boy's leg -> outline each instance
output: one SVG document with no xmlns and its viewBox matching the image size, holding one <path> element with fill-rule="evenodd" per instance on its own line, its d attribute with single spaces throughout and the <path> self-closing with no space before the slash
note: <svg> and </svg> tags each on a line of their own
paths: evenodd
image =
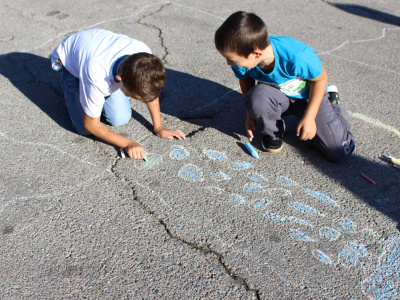
<svg viewBox="0 0 400 300">
<path fill-rule="evenodd" d="M 355 146 L 350 128 L 343 115 L 341 108 L 339 104 L 331 104 L 328 98 L 328 94 L 326 93 L 323 98 L 316 119 L 317 133 L 313 140 L 314 143 L 327 159 L 334 162 L 339 162 L 350 156 L 354 150 Z M 298 117 L 301 118 L 307 105 L 307 101 L 294 101 L 292 107 Z"/>
<path fill-rule="evenodd" d="M 61 79 L 61 83 L 67 107 L 73 126 L 79 134 L 84 135 L 91 135 L 85 128 L 83 122 L 84 112 L 81 104 L 79 98 L 79 79 L 75 77 L 71 74 L 65 69 L 60 69 L 59 74 Z"/>
<path fill-rule="evenodd" d="M 117 126 L 126 124 L 129 122 L 132 115 L 132 110 L 130 105 L 130 101 L 129 97 L 125 96 L 121 90 L 118 90 L 106 98 L 102 113 L 108 123 L 113 126 Z"/>
<path fill-rule="evenodd" d="M 260 83 L 250 89 L 245 98 L 245 104 L 247 112 L 255 119 L 260 122 L 262 126 L 263 142 L 263 146 L 266 151 L 279 152 L 282 146 L 282 139 L 285 128 L 284 122 L 281 115 L 288 110 L 290 106 L 290 102 L 288 97 L 278 89 L 266 84 Z"/>
</svg>

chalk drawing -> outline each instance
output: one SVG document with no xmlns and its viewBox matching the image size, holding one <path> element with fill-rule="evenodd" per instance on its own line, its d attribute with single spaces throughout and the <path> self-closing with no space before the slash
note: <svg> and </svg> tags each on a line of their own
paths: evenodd
<svg viewBox="0 0 400 300">
<path fill-rule="evenodd" d="M 198 181 L 203 181 L 203 174 L 202 170 L 195 165 L 191 164 L 188 164 L 184 166 L 179 170 L 178 175 L 182 178 L 186 180 L 195 182 Z"/>
<path fill-rule="evenodd" d="M 216 186 L 207 186 L 206 189 L 210 191 L 212 193 L 218 194 L 222 194 L 224 191 L 223 189 Z"/>
<path fill-rule="evenodd" d="M 146 157 L 147 161 L 138 159 L 134 160 L 134 165 L 137 169 L 141 169 L 141 170 L 154 168 L 157 165 L 162 162 L 162 156 L 158 154 L 152 153 L 146 153 Z"/>
<path fill-rule="evenodd" d="M 270 202 L 267 200 L 257 200 L 255 204 L 254 205 L 254 209 L 259 210 L 266 208 L 266 207 Z"/>
<path fill-rule="evenodd" d="M 286 177 L 280 176 L 275 180 L 279 183 L 279 184 L 290 187 L 294 186 L 298 186 L 298 184 L 294 181 Z"/>
<path fill-rule="evenodd" d="M 320 236 L 330 241 L 334 241 L 338 239 L 341 235 L 342 234 L 338 231 L 332 228 L 326 227 L 322 227 L 321 229 L 320 227 L 319 234 Z"/>
<path fill-rule="evenodd" d="M 311 206 L 307 205 L 303 203 L 297 202 L 293 203 L 291 203 L 290 206 L 296 210 L 303 213 L 310 215 L 321 215 L 321 214 L 318 210 Z"/>
<path fill-rule="evenodd" d="M 327 195 L 325 193 L 316 191 L 310 190 L 306 188 L 304 188 L 303 191 L 313 197 L 325 203 L 335 206 L 337 206 L 337 203 Z"/>
<path fill-rule="evenodd" d="M 242 195 L 238 194 L 231 194 L 229 200 L 235 205 L 237 205 L 242 204 L 246 202 L 246 200 Z"/>
<path fill-rule="evenodd" d="M 288 222 L 306 226 L 312 228 L 314 227 L 314 225 L 311 221 L 302 219 L 292 216 L 287 216 L 281 215 L 271 212 L 267 212 L 262 216 L 265 218 L 270 219 L 276 222 Z"/>
<path fill-rule="evenodd" d="M 204 149 L 203 152 L 209 159 L 216 160 L 226 160 L 228 159 L 226 155 L 224 153 L 216 151 L 209 149 Z"/>
<path fill-rule="evenodd" d="M 373 299 L 398 299 L 400 294 L 400 236 L 391 237 L 384 243 L 384 251 L 380 256 L 375 270 L 371 276 L 364 280 L 361 284 L 362 292 Z"/>
<path fill-rule="evenodd" d="M 333 263 L 331 259 L 328 255 L 321 251 L 316 249 L 315 249 L 311 251 L 313 256 L 320 261 L 325 264 L 332 265 Z"/>
<path fill-rule="evenodd" d="M 254 193 L 261 193 L 263 190 L 264 186 L 258 183 L 246 183 L 243 188 L 244 192 L 253 194 Z"/>
<path fill-rule="evenodd" d="M 252 167 L 253 165 L 249 162 L 236 162 L 238 163 L 234 163 L 231 167 L 236 170 L 244 170 Z"/>
<path fill-rule="evenodd" d="M 174 145 L 170 147 L 170 158 L 178 160 L 186 159 L 190 157 L 190 153 L 183 147 L 178 145 Z"/>
<path fill-rule="evenodd" d="M 293 237 L 297 240 L 308 242 L 314 242 L 315 240 L 310 237 L 306 232 L 300 231 L 296 229 L 291 229 L 290 232 Z"/>
<path fill-rule="evenodd" d="M 212 173 L 209 175 L 213 180 L 217 181 L 230 180 L 231 178 L 230 176 L 222 172 L 218 172 L 216 173 Z"/>
<path fill-rule="evenodd" d="M 248 173 L 247 176 L 250 179 L 256 181 L 260 181 L 264 182 L 268 181 L 268 178 L 266 177 L 262 174 L 252 173 Z"/>
<path fill-rule="evenodd" d="M 363 115 L 358 113 L 353 113 L 348 111 L 349 115 L 352 117 L 360 119 L 366 122 L 375 126 L 386 130 L 393 133 L 399 137 L 400 137 L 400 131 L 396 129 L 391 126 L 385 124 L 379 121 Z"/>
<path fill-rule="evenodd" d="M 339 258 L 342 262 L 343 263 L 348 266 L 355 266 L 358 262 L 360 257 L 363 256 L 367 255 L 368 253 L 367 249 L 362 245 L 355 242 L 350 242 L 341 250 L 339 254 Z"/>
<path fill-rule="evenodd" d="M 356 224 L 355 226 L 354 222 L 347 220 L 339 220 L 336 225 L 336 229 L 344 233 L 351 234 L 355 233 L 356 229 Z"/>
</svg>

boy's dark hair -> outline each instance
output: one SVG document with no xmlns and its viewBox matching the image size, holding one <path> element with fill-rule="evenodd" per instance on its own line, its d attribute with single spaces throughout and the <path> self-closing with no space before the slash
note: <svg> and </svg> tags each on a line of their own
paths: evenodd
<svg viewBox="0 0 400 300">
<path fill-rule="evenodd" d="M 151 102 L 157 98 L 165 84 L 166 78 L 166 71 L 163 62 L 157 57 L 148 53 L 137 53 L 132 55 L 131 55 L 124 59 L 120 66 L 120 70 L 119 75 L 121 76 L 123 85 L 129 92 L 134 94 L 141 102 Z"/>
<path fill-rule="evenodd" d="M 269 46 L 270 42 L 266 25 L 258 16 L 253 13 L 250 13 L 239 11 L 232 14 L 218 29 L 215 34 L 215 38 L 214 39 L 216 48 L 220 51 L 234 52 L 241 56 L 248 57 L 254 50 L 258 48 L 262 50 Z"/>
</svg>

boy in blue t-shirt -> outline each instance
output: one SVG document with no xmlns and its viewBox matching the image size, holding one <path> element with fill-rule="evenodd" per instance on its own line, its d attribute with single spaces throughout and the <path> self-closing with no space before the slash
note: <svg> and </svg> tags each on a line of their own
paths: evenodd
<svg viewBox="0 0 400 300">
<path fill-rule="evenodd" d="M 253 132 L 256 128 L 256 121 L 261 122 L 263 136 L 262 145 L 265 151 L 276 153 L 282 151 L 282 138 L 286 126 L 281 115 L 296 114 L 300 119 L 297 128 L 297 136 L 302 140 L 312 140 L 325 157 L 329 160 L 336 162 L 343 160 L 351 155 L 355 147 L 352 134 L 339 105 L 337 90 L 327 90 L 328 75 L 320 60 L 312 48 L 291 37 L 269 37 L 265 23 L 255 14 L 238 11 L 230 16 L 215 33 L 215 44 L 217 49 L 232 68 L 239 82 L 242 91 L 247 112 L 246 129 L 249 140 L 253 140 Z"/>
</svg>

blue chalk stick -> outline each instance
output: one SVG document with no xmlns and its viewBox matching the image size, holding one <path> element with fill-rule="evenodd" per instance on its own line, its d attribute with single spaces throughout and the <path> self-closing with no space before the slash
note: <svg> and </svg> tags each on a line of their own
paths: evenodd
<svg viewBox="0 0 400 300">
<path fill-rule="evenodd" d="M 250 152 L 250 153 L 253 157 L 258 158 L 259 158 L 258 154 L 249 142 L 248 142 L 246 143 L 245 144 L 246 149 Z"/>
</svg>

